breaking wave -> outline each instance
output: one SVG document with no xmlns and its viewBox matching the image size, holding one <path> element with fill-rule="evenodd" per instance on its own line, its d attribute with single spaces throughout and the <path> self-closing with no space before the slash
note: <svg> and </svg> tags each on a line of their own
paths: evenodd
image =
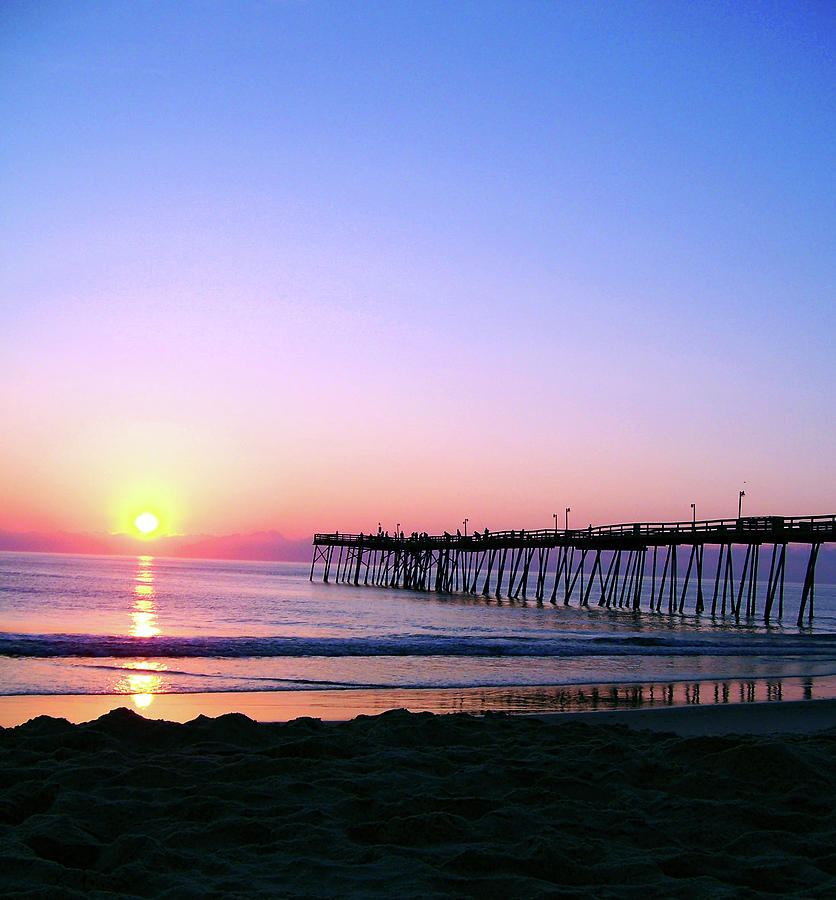
<svg viewBox="0 0 836 900">
<path fill-rule="evenodd" d="M 199 658 L 378 657 L 526 657 L 567 658 L 581 656 L 722 656 L 743 655 L 774 656 L 803 655 L 806 659 L 836 656 L 836 635 L 767 635 L 754 633 L 670 634 L 633 634 L 534 636 L 480 636 L 407 634 L 359 638 L 278 636 L 268 637 L 145 637 L 57 634 L 20 634 L 0 633 L 0 655 L 9 657 L 52 659 L 64 657 L 105 658 L 112 657 Z"/>
</svg>

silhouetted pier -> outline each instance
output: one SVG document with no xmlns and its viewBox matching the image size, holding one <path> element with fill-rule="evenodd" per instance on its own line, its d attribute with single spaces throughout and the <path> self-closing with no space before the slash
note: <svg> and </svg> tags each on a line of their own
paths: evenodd
<svg viewBox="0 0 836 900">
<path fill-rule="evenodd" d="M 792 517 L 773 516 L 672 523 L 634 523 L 573 530 L 547 529 L 434 535 L 414 533 L 410 535 L 315 533 L 311 580 L 318 562 L 323 563 L 323 580 L 445 593 L 460 592 L 498 598 L 527 599 L 530 590 L 536 602 L 569 605 L 574 595 L 579 605 L 640 610 L 643 597 L 650 611 L 731 617 L 736 621 L 761 615 L 766 623 L 783 618 L 786 556 L 788 544 L 808 544 L 809 553 L 796 622 L 813 621 L 816 564 L 821 544 L 836 541 L 836 515 Z M 762 609 L 758 611 L 760 552 L 763 545 L 770 546 L 769 569 Z M 710 574 L 704 570 L 704 551 L 707 544 L 718 547 L 718 559 Z M 746 547 L 742 564 L 734 559 L 733 547 Z"/>
</svg>

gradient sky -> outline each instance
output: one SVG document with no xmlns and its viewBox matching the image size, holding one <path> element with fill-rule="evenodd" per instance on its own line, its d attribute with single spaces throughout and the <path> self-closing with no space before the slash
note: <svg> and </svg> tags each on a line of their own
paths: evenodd
<svg viewBox="0 0 836 900">
<path fill-rule="evenodd" d="M 338 529 L 454 530 L 467 515 L 472 528 L 549 527 L 554 512 L 572 506 L 570 524 L 679 519 L 736 516 L 738 490 L 745 487 L 744 514 L 836 512 L 834 355 L 836 278 L 836 6 L 828 2 L 245 2 L 5 2 L 0 7 L 0 325 L 0 529 L 120 532 L 146 507 L 159 513 L 168 532 L 221 534 L 274 528 L 291 537 Z"/>
</svg>

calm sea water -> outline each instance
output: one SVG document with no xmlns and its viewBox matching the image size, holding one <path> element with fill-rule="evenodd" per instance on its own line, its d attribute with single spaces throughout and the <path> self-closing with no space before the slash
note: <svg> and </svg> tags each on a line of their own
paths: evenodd
<svg viewBox="0 0 836 900">
<path fill-rule="evenodd" d="M 814 627 L 799 629 L 794 624 L 800 585 L 786 585 L 788 611 L 783 625 L 764 626 L 761 621 L 734 625 L 701 617 L 523 603 L 308 582 L 308 565 L 163 559 L 148 557 L 99 557 L 1 553 L 0 558 L 0 695 L 51 694 L 131 694 L 278 691 L 377 688 L 455 688 L 656 682 L 727 678 L 772 678 L 836 675 L 836 587 L 818 585 Z"/>
</svg>

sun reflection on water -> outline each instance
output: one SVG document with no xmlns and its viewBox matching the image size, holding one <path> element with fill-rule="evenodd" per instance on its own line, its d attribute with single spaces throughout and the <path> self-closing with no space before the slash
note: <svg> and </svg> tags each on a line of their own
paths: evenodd
<svg viewBox="0 0 836 900">
<path fill-rule="evenodd" d="M 130 613 L 131 618 L 130 635 L 139 638 L 152 638 L 161 635 L 157 617 L 158 610 L 153 568 L 154 560 L 153 556 L 139 556 L 134 580 L 133 603 Z M 116 686 L 117 693 L 132 694 L 132 700 L 137 709 L 145 709 L 152 703 L 154 695 L 162 690 L 164 683 L 159 673 L 164 672 L 167 667 L 159 661 L 137 660 L 123 663 L 122 667 L 127 670 Z"/>
<path fill-rule="evenodd" d="M 161 632 L 157 624 L 157 612 L 153 565 L 154 558 L 150 556 L 140 556 L 137 560 L 137 570 L 135 578 L 133 607 L 131 611 L 132 624 L 130 631 L 131 636 L 147 638 L 158 636 Z"/>
<path fill-rule="evenodd" d="M 162 675 L 167 669 L 166 665 L 159 661 L 137 660 L 122 663 L 122 668 L 126 670 L 115 687 L 117 693 L 130 694 L 133 702 L 140 709 L 147 708 L 153 700 L 155 694 L 163 692 L 164 682 Z"/>
</svg>

